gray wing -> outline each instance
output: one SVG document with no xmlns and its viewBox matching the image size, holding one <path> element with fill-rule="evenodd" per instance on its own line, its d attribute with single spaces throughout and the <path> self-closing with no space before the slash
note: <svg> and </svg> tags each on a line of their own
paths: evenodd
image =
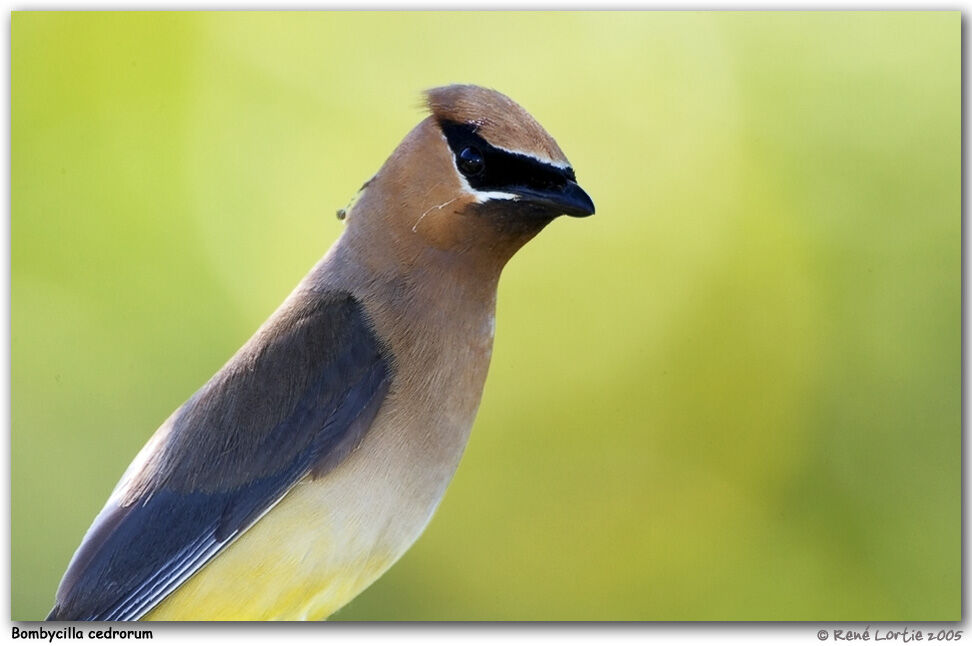
<svg viewBox="0 0 972 646">
<path fill-rule="evenodd" d="M 135 620 L 144 615 L 268 511 L 298 481 L 313 470 L 315 475 L 339 463 L 363 437 L 384 399 L 391 376 L 391 358 L 372 329 L 360 304 L 349 294 L 341 292 L 300 300 L 274 318 L 218 373 L 169 419 L 153 439 L 156 445 L 147 460 L 126 484 L 123 496 L 111 499 L 89 530 L 73 558 L 62 581 L 49 620 Z"/>
</svg>

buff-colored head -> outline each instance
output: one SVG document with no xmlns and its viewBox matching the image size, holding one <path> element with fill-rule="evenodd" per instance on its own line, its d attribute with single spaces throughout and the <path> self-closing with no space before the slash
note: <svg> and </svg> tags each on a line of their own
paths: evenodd
<svg viewBox="0 0 972 646">
<path fill-rule="evenodd" d="M 501 265 L 521 246 L 558 215 L 586 216 L 594 213 L 594 203 L 578 185 L 572 167 L 554 139 L 521 106 L 497 91 L 471 85 L 451 85 L 426 91 L 427 106 L 431 114 L 406 137 L 364 189 L 349 216 L 349 231 L 360 230 L 369 241 L 383 240 L 392 246 L 384 251 L 413 258 L 423 247 L 452 253 Z"/>
</svg>

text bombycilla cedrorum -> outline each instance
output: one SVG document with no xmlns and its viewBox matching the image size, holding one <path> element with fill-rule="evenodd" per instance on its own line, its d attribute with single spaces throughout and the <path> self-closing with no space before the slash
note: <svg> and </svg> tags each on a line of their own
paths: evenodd
<svg viewBox="0 0 972 646">
<path fill-rule="evenodd" d="M 182 620 L 315 619 L 328 617 L 380 576 L 415 541 L 429 521 L 459 462 L 481 397 L 492 347 L 497 282 L 507 260 L 558 215 L 588 216 L 595 208 L 556 142 L 522 107 L 498 92 L 470 85 L 453 85 L 426 92 L 430 115 L 412 130 L 355 199 L 341 237 L 272 316 L 214 377 L 166 420 L 130 465 L 75 552 L 57 592 L 50 620 Z"/>
</svg>

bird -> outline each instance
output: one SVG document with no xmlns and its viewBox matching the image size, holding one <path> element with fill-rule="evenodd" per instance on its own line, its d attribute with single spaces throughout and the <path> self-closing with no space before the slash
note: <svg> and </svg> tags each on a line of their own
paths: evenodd
<svg viewBox="0 0 972 646">
<path fill-rule="evenodd" d="M 421 536 L 459 465 L 481 398 L 492 351 L 498 280 L 509 258 L 558 216 L 591 216 L 596 208 L 558 144 L 526 110 L 501 92 L 476 85 L 454 84 L 425 91 L 425 115 L 341 213 L 345 225 L 338 239 L 262 326 L 224 366 L 163 423 L 131 462 L 82 540 L 62 577 L 48 620 L 322 620 L 333 614 L 383 574 Z"/>
</svg>

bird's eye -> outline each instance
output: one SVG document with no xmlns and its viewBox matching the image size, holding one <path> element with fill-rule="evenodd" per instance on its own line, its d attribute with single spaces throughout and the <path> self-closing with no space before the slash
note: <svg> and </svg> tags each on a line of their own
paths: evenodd
<svg viewBox="0 0 972 646">
<path fill-rule="evenodd" d="M 474 147 L 467 147 L 462 150 L 458 156 L 458 164 L 461 171 L 466 175 L 479 175 L 485 170 L 485 162 L 483 157 L 479 150 Z"/>
</svg>

